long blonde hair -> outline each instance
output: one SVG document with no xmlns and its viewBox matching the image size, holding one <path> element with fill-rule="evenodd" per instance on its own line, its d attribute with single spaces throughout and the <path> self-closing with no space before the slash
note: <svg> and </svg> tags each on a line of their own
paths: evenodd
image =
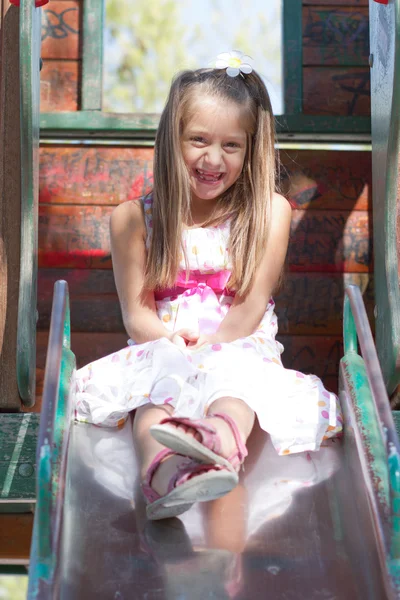
<svg viewBox="0 0 400 600">
<path fill-rule="evenodd" d="M 146 287 L 153 290 L 172 287 L 176 279 L 183 250 L 182 245 L 183 223 L 190 223 L 191 207 L 191 196 L 188 171 L 184 162 L 181 149 L 181 135 L 184 122 L 196 97 L 206 95 L 234 102 L 245 111 L 247 126 L 247 150 L 240 178 L 221 196 L 212 225 L 229 218 L 231 222 L 229 248 L 232 270 L 228 286 L 241 295 L 246 295 L 253 283 L 256 270 L 261 260 L 266 245 L 272 196 L 275 190 L 275 136 L 274 121 L 270 99 L 264 83 L 256 72 L 231 78 L 221 69 L 200 69 L 195 71 L 184 71 L 174 79 L 165 108 L 161 116 L 155 143 L 154 164 L 154 182 L 152 208 L 153 230 L 146 265 Z"/>
</svg>

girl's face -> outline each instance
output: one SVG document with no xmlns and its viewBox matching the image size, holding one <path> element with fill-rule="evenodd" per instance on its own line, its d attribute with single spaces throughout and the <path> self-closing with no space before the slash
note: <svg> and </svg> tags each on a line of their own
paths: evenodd
<svg viewBox="0 0 400 600">
<path fill-rule="evenodd" d="M 244 127 L 243 109 L 233 102 L 206 96 L 200 96 L 191 107 L 191 115 L 184 125 L 181 138 L 181 145 L 183 158 L 189 173 L 192 196 L 192 200 L 210 201 L 216 200 L 237 181 L 242 171 L 247 147 L 247 133 Z"/>
</svg>

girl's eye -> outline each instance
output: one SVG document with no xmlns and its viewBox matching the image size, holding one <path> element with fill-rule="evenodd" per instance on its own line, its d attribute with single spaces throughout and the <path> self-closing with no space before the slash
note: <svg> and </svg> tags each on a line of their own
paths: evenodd
<svg viewBox="0 0 400 600">
<path fill-rule="evenodd" d="M 196 143 L 206 143 L 206 141 L 203 137 L 199 136 L 193 136 L 192 138 L 191 136 L 191 141 L 195 142 Z"/>
<path fill-rule="evenodd" d="M 232 148 L 238 148 L 240 147 L 238 143 L 236 142 L 228 142 L 226 145 L 227 147 Z"/>
</svg>

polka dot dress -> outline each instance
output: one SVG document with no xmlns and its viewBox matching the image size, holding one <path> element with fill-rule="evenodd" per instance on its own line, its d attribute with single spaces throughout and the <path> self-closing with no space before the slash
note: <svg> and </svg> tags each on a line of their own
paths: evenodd
<svg viewBox="0 0 400 600">
<path fill-rule="evenodd" d="M 271 435 L 271 440 L 279 455 L 283 455 L 310 450 L 318 450 L 323 440 L 341 434 L 343 423 L 337 396 L 325 389 L 319 377 L 284 368 L 281 361 L 282 345 L 275 340 L 278 326 L 272 298 L 259 325 L 252 335 L 232 342 L 204 346 L 197 350 L 181 349 L 165 338 L 135 346 L 131 339 L 127 347 L 86 366 L 77 372 L 77 388 L 75 414 L 78 420 L 104 426 L 119 426 L 125 421 L 130 411 L 150 402 L 157 405 L 168 404 L 174 407 L 174 415 L 200 419 L 216 399 L 226 396 L 240 398 L 256 412 L 261 427 Z M 171 331 L 188 328 L 207 334 L 214 333 L 227 313 L 233 301 L 233 296 L 226 287 L 230 274 L 228 246 L 229 236 L 229 222 L 215 227 L 189 229 L 184 231 L 183 240 L 190 271 L 187 279 L 183 257 L 181 265 L 182 270 L 173 289 L 156 294 L 157 313 L 166 328 Z M 145 215 L 149 241 L 151 234 L 151 198 L 145 203 Z"/>
</svg>

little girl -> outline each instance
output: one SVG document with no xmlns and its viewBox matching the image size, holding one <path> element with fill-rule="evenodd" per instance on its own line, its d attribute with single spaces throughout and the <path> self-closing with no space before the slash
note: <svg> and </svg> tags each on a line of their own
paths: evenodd
<svg viewBox="0 0 400 600">
<path fill-rule="evenodd" d="M 283 348 L 275 339 L 277 324 L 272 294 L 280 279 L 289 240 L 291 209 L 287 200 L 275 192 L 274 118 L 265 84 L 249 64 L 235 56 L 235 65 L 223 63 L 222 57 L 214 68 L 185 71 L 174 78 L 155 141 L 153 192 L 142 201 L 125 202 L 116 208 L 111 219 L 111 241 L 114 273 L 126 330 L 133 341 L 127 348 L 86 366 L 77 373 L 77 419 L 105 426 L 119 426 L 135 408 L 134 435 L 140 460 L 142 485 L 149 520 L 180 515 L 196 502 L 212 500 L 229 492 L 238 484 L 238 472 L 247 454 L 246 443 L 256 416 L 262 429 L 269 433 L 279 455 L 318 449 L 325 438 L 337 435 L 343 429 L 337 397 L 325 390 L 319 378 L 283 368 L 280 356 Z"/>
</svg>

